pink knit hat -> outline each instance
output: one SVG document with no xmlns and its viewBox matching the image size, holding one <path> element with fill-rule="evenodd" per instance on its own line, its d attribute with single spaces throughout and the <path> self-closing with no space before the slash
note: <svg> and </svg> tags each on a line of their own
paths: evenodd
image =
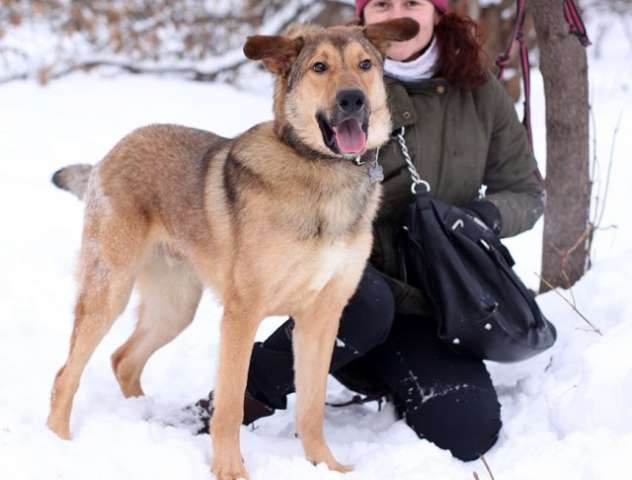
<svg viewBox="0 0 632 480">
<path fill-rule="evenodd" d="M 444 13 L 448 10 L 448 0 L 430 0 L 434 5 L 439 12 Z M 355 0 L 356 12 L 357 17 L 360 18 L 364 9 L 370 0 Z"/>
</svg>

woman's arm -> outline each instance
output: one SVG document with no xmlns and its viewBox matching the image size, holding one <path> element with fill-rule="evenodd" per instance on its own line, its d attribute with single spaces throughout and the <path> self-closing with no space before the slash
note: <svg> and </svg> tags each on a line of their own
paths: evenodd
<svg viewBox="0 0 632 480">
<path fill-rule="evenodd" d="M 495 205 L 500 212 L 502 220 L 501 237 L 513 236 L 530 229 L 543 213 L 545 197 L 544 186 L 540 179 L 536 161 L 530 149 L 525 129 L 518 119 L 513 103 L 499 82 L 493 76 L 488 82 L 495 103 L 494 116 L 494 124 L 489 147 L 483 182 L 487 187 L 485 200 Z"/>
</svg>

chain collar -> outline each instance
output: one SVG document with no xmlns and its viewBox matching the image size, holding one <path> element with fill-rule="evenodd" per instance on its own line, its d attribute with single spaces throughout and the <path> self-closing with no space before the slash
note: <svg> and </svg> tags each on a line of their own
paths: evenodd
<svg viewBox="0 0 632 480">
<path fill-rule="evenodd" d="M 396 136 L 398 140 L 402 154 L 406 163 L 412 179 L 411 190 L 413 194 L 417 194 L 417 186 L 421 185 L 425 186 L 426 192 L 430 192 L 431 188 L 429 183 L 421 178 L 413 162 L 406 144 L 404 135 L 405 133 L 405 127 L 402 126 Z"/>
</svg>

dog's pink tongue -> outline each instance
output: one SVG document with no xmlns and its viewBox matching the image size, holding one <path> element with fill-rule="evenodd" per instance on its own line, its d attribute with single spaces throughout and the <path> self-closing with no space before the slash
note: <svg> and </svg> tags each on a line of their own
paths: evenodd
<svg viewBox="0 0 632 480">
<path fill-rule="evenodd" d="M 366 141 L 366 136 L 359 123 L 353 119 L 343 121 L 334 128 L 337 144 L 340 149 L 343 153 L 358 153 L 364 149 Z"/>
</svg>

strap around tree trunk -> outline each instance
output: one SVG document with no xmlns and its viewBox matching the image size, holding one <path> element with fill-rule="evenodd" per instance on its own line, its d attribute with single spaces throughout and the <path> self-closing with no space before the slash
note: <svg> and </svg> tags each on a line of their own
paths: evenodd
<svg viewBox="0 0 632 480">
<path fill-rule="evenodd" d="M 496 64 L 499 68 L 497 78 L 501 80 L 505 69 L 511 60 L 516 44 L 519 46 L 521 68 L 523 77 L 525 101 L 524 102 L 524 111 L 523 124 L 526 129 L 530 145 L 533 151 L 533 137 L 532 133 L 530 99 L 531 99 L 531 90 L 530 67 L 528 55 L 528 46 L 526 38 L 524 34 L 524 26 L 526 15 L 526 0 L 516 0 L 516 20 L 513 32 L 505 52 L 499 55 L 496 60 Z M 591 45 L 586 29 L 578 10 L 573 0 L 563 0 L 563 5 L 564 17 L 570 28 L 570 33 L 577 36 L 582 46 L 586 47 Z"/>
<path fill-rule="evenodd" d="M 587 47 L 591 45 L 591 42 L 588 36 L 587 31 L 580 14 L 573 0 L 564 0 L 564 13 L 565 19 L 569 25 L 570 29 L 570 33 L 577 36 L 582 46 Z"/>
</svg>

